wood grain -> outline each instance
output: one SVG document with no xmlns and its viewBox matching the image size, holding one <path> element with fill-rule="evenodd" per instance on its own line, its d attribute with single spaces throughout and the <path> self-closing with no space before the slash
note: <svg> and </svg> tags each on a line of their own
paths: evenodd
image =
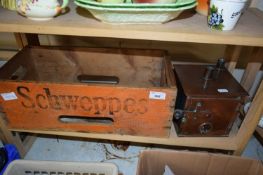
<svg viewBox="0 0 263 175">
<path fill-rule="evenodd" d="M 245 72 L 241 80 L 241 84 L 249 93 L 249 91 L 251 88 L 253 84 L 257 74 L 260 70 L 262 63 L 256 62 L 258 63 L 252 62 L 250 64 L 249 62 L 246 68 Z"/>
<path fill-rule="evenodd" d="M 5 143 L 14 144 L 17 148 L 22 158 L 23 157 L 24 157 L 26 153 L 26 150 L 24 149 L 22 141 L 18 138 L 14 136 L 13 135 L 11 131 L 9 131 L 6 125 L 5 119 L 5 115 L 4 114 L 0 112 L 0 126 L 1 132 L 3 135 L 3 139 L 5 140 L 1 140 Z"/>
<path fill-rule="evenodd" d="M 57 35 L 39 35 L 41 45 L 64 46 L 74 47 L 78 46 L 87 47 L 100 47 L 123 48 L 136 48 L 153 49 L 157 49 L 166 50 L 170 55 L 172 60 L 182 61 L 186 61 L 205 62 L 216 63 L 217 59 L 221 57 L 225 50 L 225 45 L 221 45 L 217 44 L 216 45 L 206 44 L 187 43 L 160 41 L 141 40 L 133 39 L 104 38 L 94 37 L 69 36 Z"/>
<path fill-rule="evenodd" d="M 251 46 L 263 46 L 263 13 L 256 9 L 248 9 L 239 21 L 236 27 L 233 31 L 223 32 L 214 31 L 209 29 L 206 24 L 206 18 L 197 14 L 190 13 L 190 18 L 184 15 L 177 19 L 166 24 L 153 26 L 151 25 L 120 25 L 116 26 L 101 23 L 96 20 L 85 11 L 71 4 L 69 13 L 59 16 L 52 21 L 38 23 L 27 19 L 13 12 L 0 8 L 0 32 L 6 32 L 31 33 L 65 35 L 100 37 L 153 40 L 160 41 L 185 42 L 207 43 L 216 44 L 242 45 Z M 247 142 L 257 124 L 260 109 L 262 112 L 262 85 L 261 85 L 248 115 L 242 125 L 237 136 L 237 128 L 230 137 L 193 138 L 189 137 L 185 138 L 178 138 L 174 130 L 171 131 L 170 138 L 162 138 L 144 137 L 109 134 L 102 134 L 55 131 L 26 130 L 21 129 L 16 131 L 23 131 L 35 133 L 40 133 L 80 137 L 119 140 L 158 144 L 210 148 L 232 150 L 236 150 L 236 154 L 240 154 L 244 146 Z"/>
<path fill-rule="evenodd" d="M 259 142 L 263 145 L 263 128 L 262 128 L 258 126 L 257 127 L 254 134 L 255 134 L 255 135 Z"/>
<path fill-rule="evenodd" d="M 226 48 L 224 58 L 225 58 L 227 62 L 227 66 L 226 66 L 229 72 L 232 73 L 233 73 L 236 66 L 238 60 L 240 56 L 240 53 L 242 49 L 242 46 L 236 46 L 228 45 Z"/>
<path fill-rule="evenodd" d="M 25 46 L 29 44 L 27 42 L 25 36 L 25 35 L 20 33 L 14 33 L 14 36 L 16 40 L 16 43 L 19 49 L 21 49 L 25 47 Z"/>
<path fill-rule="evenodd" d="M 260 87 L 259 87 L 255 96 L 253 100 L 250 108 L 241 126 L 236 138 L 235 139 L 238 146 L 237 150 L 235 152 L 236 155 L 240 155 L 243 151 L 248 142 L 256 128 L 261 116 L 263 112 L 263 105 L 262 101 L 263 97 L 263 81 L 261 81 Z"/>
<path fill-rule="evenodd" d="M 70 83 L 80 83 L 76 76 L 83 74 L 92 75 L 117 76 L 120 80 L 118 85 L 121 86 L 148 87 L 159 87 L 161 79 L 161 70 L 167 68 L 165 63 L 162 63 L 165 56 L 165 52 L 158 50 L 127 49 L 113 49 L 77 48 L 39 47 L 30 48 L 28 47 L 15 56 L 6 66 L 2 68 L 0 77 L 4 79 L 9 79 L 16 70 L 21 66 L 24 68 L 26 73 L 22 79 L 26 81 L 42 81 Z M 172 77 L 168 75 L 169 80 L 170 82 Z M 169 69 L 171 69 L 170 65 Z"/>
<path fill-rule="evenodd" d="M 141 143 L 156 144 L 165 145 L 178 146 L 202 148 L 210 148 L 226 150 L 236 150 L 237 146 L 235 142 L 234 136 L 232 135 L 228 137 L 177 137 L 174 127 L 171 131 L 170 136 L 169 138 L 146 137 L 136 136 L 127 135 L 107 134 L 86 133 L 80 132 L 76 132 L 54 131 L 33 130 L 17 129 L 13 129 L 14 131 L 25 132 L 44 134 L 52 135 L 65 136 L 81 138 L 88 138 L 97 139 L 110 140 L 125 141 L 129 141 L 137 143 Z"/>
<path fill-rule="evenodd" d="M 17 52 L 18 51 L 10 51 L 2 50 L 4 51 L 0 50 L 0 60 L 2 60 L 6 61 L 13 57 Z"/>
<path fill-rule="evenodd" d="M 202 43 L 227 44 L 255 46 L 263 46 L 263 24 L 262 15 L 258 15 L 259 10 L 255 9 L 250 9 L 246 11 L 244 15 L 242 15 L 236 27 L 233 31 L 224 32 L 214 31 L 207 27 L 207 18 L 198 14 L 194 14 L 192 11 L 183 13 L 179 18 L 165 24 L 151 26 L 153 25 L 110 25 L 99 22 L 85 10 L 75 6 L 74 4 L 70 4 L 70 11 L 64 15 L 61 15 L 52 20 L 44 22 L 37 22 L 29 20 L 19 15 L 15 12 L 0 8 L 0 32 L 36 33 L 43 34 L 71 35 L 78 36 L 107 37 L 116 38 L 139 39 L 149 40 L 166 41 L 191 42 Z"/>
<path fill-rule="evenodd" d="M 171 80 L 173 74 L 171 72 L 172 66 L 166 64 L 169 60 L 164 61 L 166 58 L 164 52 L 156 50 L 116 49 L 86 49 L 84 48 L 64 49 L 52 47 L 28 47 L 23 50 L 4 66 L 0 70 L 2 81 L 0 81 L 0 93 L 13 92 L 19 97 L 15 100 L 11 100 L 0 99 L 0 103 L 7 115 L 8 121 L 8 128 L 54 130 L 102 133 L 115 133 L 131 135 L 137 135 L 161 137 L 168 137 L 170 132 L 173 111 L 176 95 L 176 89 L 174 80 Z M 115 85 L 92 83 L 80 83 L 76 77 L 83 74 L 90 75 L 117 76 L 119 79 L 119 83 Z M 162 69 L 168 69 L 166 75 L 167 84 L 161 87 L 161 79 Z M 153 92 L 161 93 L 165 96 L 157 98 L 149 95 Z"/>
</svg>

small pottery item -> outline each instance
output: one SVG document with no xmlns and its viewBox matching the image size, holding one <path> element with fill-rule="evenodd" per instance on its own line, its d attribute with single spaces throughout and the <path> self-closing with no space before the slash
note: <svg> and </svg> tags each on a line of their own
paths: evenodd
<svg viewBox="0 0 263 175">
<path fill-rule="evenodd" d="M 197 0 L 198 4 L 196 8 L 196 11 L 200 14 L 207 16 L 208 15 L 209 3 L 211 1 L 207 0 Z"/>
<path fill-rule="evenodd" d="M 41 21 L 53 19 L 52 18 L 55 16 L 61 13 L 62 9 L 63 9 L 67 6 L 69 1 L 67 0 L 63 0 L 63 4 L 61 6 L 58 1 L 59 0 L 17 0 L 17 10 L 21 15 L 25 16 L 30 19 L 35 20 Z"/>
<path fill-rule="evenodd" d="M 213 29 L 220 30 L 232 30 L 235 26 L 240 17 L 244 10 L 247 0 L 211 0 L 210 2 L 210 6 L 208 18 L 208 26 Z"/>
</svg>

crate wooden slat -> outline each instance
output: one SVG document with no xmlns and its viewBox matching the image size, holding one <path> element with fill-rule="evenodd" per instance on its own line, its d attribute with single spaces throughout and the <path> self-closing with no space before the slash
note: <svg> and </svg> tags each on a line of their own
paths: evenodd
<svg viewBox="0 0 263 175">
<path fill-rule="evenodd" d="M 23 158 L 29 150 L 34 142 L 36 138 L 37 137 L 32 135 L 27 135 L 24 140 L 22 140 L 18 132 L 13 132 L 7 129 L 5 121 L 4 122 L 1 118 L 0 121 L 0 135 L 1 141 L 5 144 L 9 143 L 10 144 L 14 144 L 17 148 L 19 152 L 21 157 Z M 0 115 L 3 115 L 1 112 Z"/>
<path fill-rule="evenodd" d="M 257 137 L 261 144 L 263 144 L 263 128 L 262 128 L 258 126 L 257 127 L 255 131 L 255 136 Z"/>
<path fill-rule="evenodd" d="M 233 73 L 235 69 L 239 56 L 240 58 L 240 53 L 242 49 L 242 46 L 236 46 L 230 45 L 226 47 L 224 58 L 225 58 L 229 59 L 226 61 L 228 61 L 227 68 L 230 73 Z"/>
<path fill-rule="evenodd" d="M 17 52 L 18 51 L 15 51 L 11 50 L 13 51 L 4 50 L 0 50 L 0 61 L 3 60 L 5 61 L 14 56 Z"/>
</svg>

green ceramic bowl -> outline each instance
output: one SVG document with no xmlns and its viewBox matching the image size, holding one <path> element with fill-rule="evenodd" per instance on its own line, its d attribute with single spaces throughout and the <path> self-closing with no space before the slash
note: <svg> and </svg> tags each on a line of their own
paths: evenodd
<svg viewBox="0 0 263 175">
<path fill-rule="evenodd" d="M 131 7 L 115 6 L 109 6 L 105 7 L 101 5 L 98 6 L 94 5 L 90 5 L 81 3 L 77 0 L 75 0 L 75 4 L 89 11 L 93 16 L 101 21 L 106 23 L 117 24 L 159 24 L 167 22 L 177 17 L 182 11 L 195 7 L 197 4 L 195 1 L 192 3 L 188 5 L 182 6 L 163 6 L 153 7 L 149 6 L 132 8 Z"/>
<path fill-rule="evenodd" d="M 195 1 L 197 0 L 176 0 L 176 2 L 174 3 L 161 4 L 155 3 L 133 3 L 130 1 L 125 1 L 125 3 L 102 3 L 92 0 L 75 0 L 75 2 L 77 2 L 80 4 L 93 6 L 102 7 L 113 7 L 130 8 L 152 8 L 156 7 L 157 8 L 170 7 L 174 8 L 175 7 L 181 7 L 190 5 L 197 2 Z"/>
</svg>

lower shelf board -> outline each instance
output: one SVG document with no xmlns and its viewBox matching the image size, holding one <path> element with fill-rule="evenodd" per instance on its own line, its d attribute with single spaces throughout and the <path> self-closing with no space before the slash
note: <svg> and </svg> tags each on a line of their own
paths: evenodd
<svg viewBox="0 0 263 175">
<path fill-rule="evenodd" d="M 29 130 L 13 129 L 14 131 L 23 132 L 52 135 L 65 136 L 84 138 L 101 139 L 108 140 L 127 141 L 139 143 L 158 144 L 162 145 L 179 146 L 193 147 L 202 148 L 209 148 L 225 150 L 236 150 L 237 148 L 235 136 L 237 132 L 237 128 L 233 126 L 233 129 L 228 137 L 178 137 L 177 135 L 174 127 L 172 127 L 170 135 L 170 137 L 166 138 L 147 137 L 141 136 L 122 135 L 114 134 L 109 134 L 87 133 L 79 132 L 57 131 L 53 131 L 33 130 Z"/>
</svg>

